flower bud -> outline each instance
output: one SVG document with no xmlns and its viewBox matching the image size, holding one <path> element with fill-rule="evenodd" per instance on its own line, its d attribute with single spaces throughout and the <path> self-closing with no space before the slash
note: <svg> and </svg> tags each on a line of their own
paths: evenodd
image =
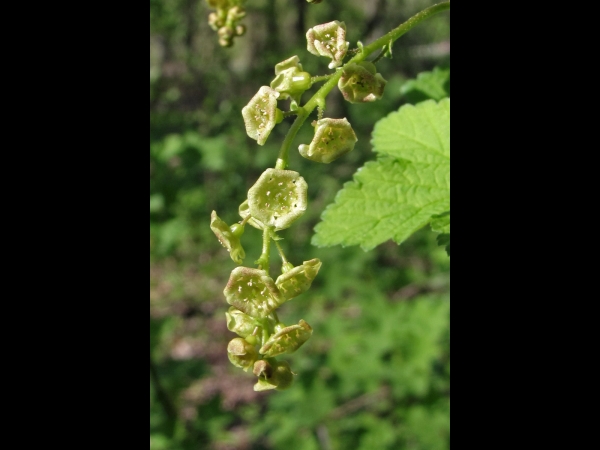
<svg viewBox="0 0 600 450">
<path fill-rule="evenodd" d="M 249 267 L 237 267 L 232 272 L 227 285 L 224 290 L 224 295 L 228 303 L 248 315 L 255 318 L 264 318 L 285 301 L 272 279 L 264 270 L 248 268 Z"/>
<path fill-rule="evenodd" d="M 294 56 L 282 62 L 276 64 L 275 69 L 276 78 L 270 84 L 271 88 L 281 93 L 280 99 L 284 100 L 291 97 L 298 101 L 301 94 L 306 90 L 311 87 L 312 83 L 310 74 L 302 71 L 302 66 L 299 62 L 298 56 Z"/>
<path fill-rule="evenodd" d="M 242 110 L 246 131 L 249 137 L 256 140 L 259 145 L 264 145 L 271 131 L 275 126 L 277 118 L 277 100 L 280 95 L 277 91 L 267 86 L 262 86 L 258 92 Z"/>
<path fill-rule="evenodd" d="M 235 32 L 237 36 L 241 36 L 245 34 L 246 30 L 246 27 L 243 25 L 237 25 L 235 29 Z"/>
<path fill-rule="evenodd" d="M 217 237 L 219 241 L 227 250 L 230 254 L 231 259 L 238 264 L 242 264 L 243 260 L 245 257 L 245 252 L 240 242 L 239 237 L 234 234 L 229 226 L 222 220 L 218 217 L 215 211 L 212 210 L 210 226 L 211 229 Z"/>
<path fill-rule="evenodd" d="M 224 21 L 217 15 L 218 14 L 213 12 L 209 14 L 208 19 L 209 26 L 215 31 L 216 31 L 221 27 L 224 25 Z"/>
<path fill-rule="evenodd" d="M 248 201 L 249 213 L 265 225 L 275 227 L 275 231 L 287 228 L 304 213 L 307 207 L 307 185 L 304 179 L 298 172 L 278 169 L 266 169 L 257 181 L 248 191 Z"/>
<path fill-rule="evenodd" d="M 275 283 L 279 290 L 286 300 L 288 300 L 301 294 L 309 289 L 322 264 L 320 260 L 316 258 L 309 261 L 305 261 L 302 265 L 296 267 L 290 270 L 289 269 L 282 273 L 277 279 Z"/>
<path fill-rule="evenodd" d="M 329 163 L 352 150 L 357 140 L 356 136 L 350 124 L 346 118 L 340 119 L 336 119 L 324 118 L 316 122 L 315 136 L 309 145 L 303 144 L 299 146 L 299 152 L 303 157 L 313 161 L 324 163 Z"/>
<path fill-rule="evenodd" d="M 245 227 L 241 224 L 237 223 L 235 223 L 230 226 L 230 229 L 233 235 L 239 238 L 240 237 L 243 235 Z"/>
<path fill-rule="evenodd" d="M 309 324 L 302 320 L 300 320 L 298 324 L 283 328 L 275 334 L 260 348 L 259 353 L 267 357 L 274 357 L 286 353 L 293 353 L 311 337 L 313 331 Z"/>
<path fill-rule="evenodd" d="M 246 338 L 253 334 L 258 325 L 254 319 L 236 308 L 232 306 L 225 314 L 226 315 L 227 325 L 228 330 L 233 332 L 244 338 Z"/>
<path fill-rule="evenodd" d="M 246 371 L 253 367 L 254 364 L 258 357 L 255 347 L 242 338 L 235 338 L 229 342 L 227 349 L 230 362 L 237 367 L 239 367 Z"/>
<path fill-rule="evenodd" d="M 315 55 L 331 58 L 332 60 L 328 67 L 332 69 L 340 66 L 349 46 L 349 42 L 345 41 L 346 33 L 346 27 L 344 22 L 334 21 L 324 24 L 318 25 L 308 30 L 306 35 L 307 41 L 307 48 L 309 52 Z"/>
<path fill-rule="evenodd" d="M 218 29 L 218 34 L 221 39 L 228 40 L 233 38 L 234 32 L 230 27 L 224 26 Z"/>
<path fill-rule="evenodd" d="M 235 7 L 230 8 L 227 15 L 227 20 L 232 22 L 237 21 L 245 17 L 246 16 L 246 12 L 245 11 L 242 7 L 238 6 L 233 6 Z"/>
<path fill-rule="evenodd" d="M 387 81 L 377 72 L 374 64 L 367 62 L 361 62 L 357 64 L 354 63 L 345 65 L 342 70 L 342 75 L 338 83 L 338 87 L 346 100 L 352 103 L 371 102 L 381 98 Z"/>
<path fill-rule="evenodd" d="M 225 47 L 231 47 L 233 44 L 233 40 L 230 38 L 219 38 L 219 40 L 218 41 L 220 46 Z"/>
</svg>

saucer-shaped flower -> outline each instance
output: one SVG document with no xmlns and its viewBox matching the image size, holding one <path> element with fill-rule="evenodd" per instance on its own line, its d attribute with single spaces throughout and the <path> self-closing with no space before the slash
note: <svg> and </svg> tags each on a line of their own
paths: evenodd
<svg viewBox="0 0 600 450">
<path fill-rule="evenodd" d="M 304 261 L 302 265 L 293 268 L 287 271 L 278 277 L 275 283 L 279 290 L 286 300 L 288 300 L 301 294 L 309 289 L 322 264 L 320 260 L 316 258 L 309 261 Z"/>
<path fill-rule="evenodd" d="M 302 320 L 300 320 L 298 324 L 286 327 L 281 330 L 269 338 L 269 340 L 260 348 L 259 353 L 264 355 L 267 357 L 272 357 L 286 353 L 292 353 L 295 351 L 309 339 L 312 334 L 312 329 L 309 324 Z"/>
<path fill-rule="evenodd" d="M 258 355 L 254 346 L 242 338 L 235 338 L 229 342 L 227 349 L 230 362 L 237 367 L 239 367 L 247 371 L 253 367 L 255 362 L 258 358 Z"/>
<path fill-rule="evenodd" d="M 298 97 L 312 85 L 310 74 L 302 70 L 302 66 L 299 62 L 298 56 L 294 56 L 275 65 L 275 79 L 271 82 L 270 87 L 281 94 L 279 99 L 284 100 L 290 97 Z"/>
<path fill-rule="evenodd" d="M 354 103 L 371 102 L 381 98 L 387 81 L 382 77 L 380 73 L 377 73 L 375 65 L 369 62 L 361 62 L 357 64 L 346 64 L 342 70 L 342 75 L 338 83 L 338 87 L 347 101 Z"/>
<path fill-rule="evenodd" d="M 252 334 L 258 326 L 255 320 L 250 316 L 244 313 L 236 308 L 232 306 L 226 313 L 227 326 L 228 330 L 233 332 L 244 338 Z"/>
<path fill-rule="evenodd" d="M 275 231 L 287 228 L 304 213 L 307 207 L 307 184 L 298 172 L 278 169 L 266 169 L 257 181 L 248 191 L 248 200 L 249 212 L 252 216 L 265 225 L 275 227 Z"/>
<path fill-rule="evenodd" d="M 332 60 L 328 67 L 332 69 L 340 66 L 349 46 L 349 42 L 345 41 L 346 35 L 346 27 L 344 22 L 334 21 L 324 24 L 318 25 L 308 30 L 306 35 L 307 41 L 307 48 L 309 52 L 315 55 L 331 58 Z"/>
<path fill-rule="evenodd" d="M 315 136 L 309 145 L 303 144 L 299 146 L 299 152 L 303 157 L 313 161 L 324 163 L 329 163 L 352 150 L 357 140 L 356 136 L 350 124 L 346 118 L 338 119 L 324 118 L 316 122 Z"/>
<path fill-rule="evenodd" d="M 237 267 L 232 272 L 227 285 L 224 290 L 224 295 L 228 303 L 251 317 L 260 318 L 264 318 L 285 301 L 272 279 L 264 270 L 256 269 L 245 267 Z"/>
<path fill-rule="evenodd" d="M 281 111 L 277 109 L 277 100 L 280 95 L 277 91 L 267 86 L 262 86 L 258 92 L 242 110 L 246 131 L 249 137 L 256 140 L 259 145 L 264 145 L 271 131 L 277 123 L 281 121 L 283 116 Z"/>
<path fill-rule="evenodd" d="M 242 264 L 243 260 L 245 257 L 245 252 L 238 237 L 234 235 L 230 227 L 222 220 L 218 216 L 215 211 L 212 211 L 210 226 L 211 229 L 217 237 L 219 241 L 227 250 L 230 254 L 231 259 L 238 264 Z"/>
</svg>

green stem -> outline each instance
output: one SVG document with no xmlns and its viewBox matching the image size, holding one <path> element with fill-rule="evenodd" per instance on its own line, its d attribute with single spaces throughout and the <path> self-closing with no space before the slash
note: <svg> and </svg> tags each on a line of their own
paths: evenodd
<svg viewBox="0 0 600 450">
<path fill-rule="evenodd" d="M 284 254 L 282 249 L 280 245 L 277 241 L 274 241 L 276 247 L 282 260 L 283 264 L 287 263 L 288 261 Z"/>
<path fill-rule="evenodd" d="M 289 150 L 294 138 L 306 119 L 319 104 L 322 103 L 331 90 L 336 86 L 342 74 L 342 70 L 339 67 L 304 106 L 298 110 L 298 115 L 286 136 L 281 146 L 275 167 L 277 169 L 285 169 L 287 166 Z M 432 6 L 421 11 L 393 30 L 368 45 L 363 47 L 362 51 L 348 61 L 345 65 L 360 62 L 364 60 L 375 51 L 396 40 L 411 29 L 423 21 L 435 14 L 450 9 L 450 1 L 446 1 Z"/>
<path fill-rule="evenodd" d="M 326 74 L 328 75 L 317 76 L 311 77 L 311 83 L 313 84 L 317 82 L 324 81 L 331 77 L 334 74 Z"/>
<path fill-rule="evenodd" d="M 270 244 L 272 236 L 272 229 L 269 227 L 265 227 L 263 231 L 263 241 L 262 252 L 259 258 L 255 263 L 255 264 L 259 265 L 261 270 L 265 270 L 268 274 L 269 270 L 270 250 Z"/>
<path fill-rule="evenodd" d="M 248 221 L 250 220 L 251 216 L 249 213 L 243 220 L 240 224 L 242 225 L 240 226 L 245 226 Z"/>
</svg>

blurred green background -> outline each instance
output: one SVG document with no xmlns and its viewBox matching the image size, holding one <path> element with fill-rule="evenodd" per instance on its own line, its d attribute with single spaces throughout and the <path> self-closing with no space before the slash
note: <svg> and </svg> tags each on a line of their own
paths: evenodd
<svg viewBox="0 0 600 450">
<path fill-rule="evenodd" d="M 226 329 L 223 290 L 234 264 L 208 227 L 212 209 L 229 224 L 239 220 L 238 207 L 264 168 L 273 166 L 282 140 L 293 118 L 278 125 L 262 148 L 246 136 L 241 110 L 261 85 L 268 85 L 274 76 L 273 65 L 295 54 L 312 75 L 328 74 L 327 61 L 307 52 L 304 33 L 312 26 L 334 20 L 345 21 L 352 49 L 358 40 L 368 43 L 436 1 L 396 0 L 327 0 L 312 6 L 304 0 L 247 0 L 246 34 L 230 48 L 218 47 L 216 34 L 206 23 L 210 10 L 204 0 L 150 0 L 150 448 L 155 450 L 228 449 L 449 449 L 449 259 L 431 231 L 424 228 L 400 246 L 390 241 L 367 253 L 356 247 L 314 248 L 309 241 L 321 213 L 342 186 L 365 161 L 374 159 L 369 140 L 374 123 L 404 103 L 422 99 L 402 97 L 400 86 L 423 71 L 449 65 L 450 13 L 440 13 L 396 41 L 392 59 L 382 59 L 377 68 L 389 82 L 382 100 L 358 106 L 344 102 L 337 89 L 328 97 L 326 117 L 348 117 L 359 139 L 353 152 L 327 166 L 302 159 L 294 149 L 311 140 L 312 127 L 305 125 L 292 146 L 290 169 L 299 171 L 309 185 L 309 210 L 294 226 L 280 233 L 284 250 L 293 264 L 319 257 L 324 265 L 310 290 L 277 310 L 281 321 L 290 324 L 304 318 L 314 329 L 313 337 L 297 352 L 286 358 L 297 375 L 293 387 L 286 391 L 253 392 L 254 377 L 229 364 L 225 346 L 235 335 Z M 260 255 L 261 233 L 248 226 L 242 239 L 249 266 Z M 279 270 L 278 256 L 272 251 L 273 275 Z"/>
</svg>

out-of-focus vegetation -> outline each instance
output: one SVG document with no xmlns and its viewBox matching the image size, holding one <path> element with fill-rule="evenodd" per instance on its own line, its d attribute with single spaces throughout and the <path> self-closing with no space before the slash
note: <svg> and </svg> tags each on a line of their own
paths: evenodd
<svg viewBox="0 0 600 450">
<path fill-rule="evenodd" d="M 221 48 L 206 21 L 210 11 L 204 0 L 150 0 L 150 446 L 154 450 L 233 449 L 449 449 L 449 259 L 431 231 L 423 229 L 399 247 L 390 241 L 366 253 L 357 247 L 315 248 L 309 242 L 321 213 L 342 186 L 365 161 L 374 159 L 369 140 L 374 123 L 406 102 L 415 102 L 414 91 L 400 88 L 422 71 L 449 66 L 449 13 L 436 15 L 396 41 L 392 59 L 382 59 L 377 68 L 389 82 L 381 101 L 357 105 L 344 102 L 340 92 L 332 92 L 327 103 L 328 117 L 348 117 L 359 139 L 353 151 L 329 165 L 308 162 L 292 150 L 290 168 L 301 173 L 309 185 L 309 208 L 292 229 L 281 232 L 283 249 L 294 264 L 317 257 L 324 263 L 310 291 L 279 309 L 281 321 L 294 323 L 302 317 L 315 329 L 312 337 L 299 351 L 288 357 L 297 375 L 293 386 L 287 391 L 253 392 L 254 376 L 233 367 L 227 358 L 226 345 L 235 335 L 226 329 L 223 290 L 234 264 L 208 227 L 213 209 L 229 224 L 238 220 L 237 207 L 265 168 L 273 167 L 280 144 L 293 118 L 277 126 L 262 148 L 246 136 L 241 109 L 262 85 L 270 84 L 275 63 L 298 54 L 305 70 L 314 75 L 328 73 L 326 60 L 308 54 L 304 35 L 308 27 L 333 20 L 346 21 L 350 44 L 370 42 L 435 1 L 401 0 L 327 0 L 312 6 L 304 0 L 247 0 L 246 35 L 236 39 L 233 48 Z M 260 255 L 260 231 L 248 227 L 243 239 L 248 265 Z M 304 126 L 293 147 L 311 140 L 312 127 Z M 279 260 L 273 249 L 272 262 Z"/>
</svg>

